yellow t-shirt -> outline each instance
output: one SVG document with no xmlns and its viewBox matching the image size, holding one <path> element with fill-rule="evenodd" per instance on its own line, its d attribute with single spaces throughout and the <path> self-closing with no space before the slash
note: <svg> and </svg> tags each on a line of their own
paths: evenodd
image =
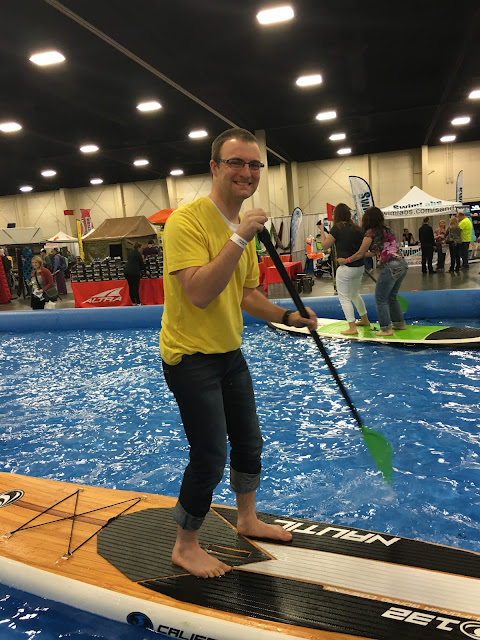
<svg viewBox="0 0 480 640">
<path fill-rule="evenodd" d="M 462 242 L 470 242 L 472 235 L 472 230 L 473 226 L 469 218 L 466 217 L 458 223 L 458 226 L 461 230 L 461 234 Z"/>
<path fill-rule="evenodd" d="M 259 273 L 255 242 L 251 241 L 243 252 L 231 279 L 223 291 L 204 309 L 200 309 L 190 302 L 174 272 L 190 267 L 206 265 L 216 257 L 232 235 L 232 231 L 209 197 L 202 197 L 174 211 L 167 220 L 163 237 L 164 257 L 164 309 L 160 339 L 161 358 L 169 365 L 179 364 L 182 356 L 197 353 L 225 353 L 240 348 L 243 328 L 243 319 L 240 305 L 243 297 L 243 287 L 254 288 L 259 285 Z"/>
</svg>

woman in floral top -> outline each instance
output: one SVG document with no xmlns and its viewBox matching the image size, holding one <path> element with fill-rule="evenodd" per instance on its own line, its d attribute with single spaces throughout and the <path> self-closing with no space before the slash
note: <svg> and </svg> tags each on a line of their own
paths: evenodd
<svg viewBox="0 0 480 640">
<path fill-rule="evenodd" d="M 357 252 L 348 258 L 338 258 L 339 264 L 346 264 L 366 255 L 371 255 L 377 258 L 379 269 L 379 274 L 375 291 L 375 302 L 381 331 L 375 335 L 381 336 L 393 335 L 394 331 L 407 329 L 397 296 L 398 292 L 407 272 L 407 264 L 398 245 L 395 237 L 389 228 L 385 225 L 384 216 L 381 210 L 376 207 L 370 207 L 365 212 L 362 223 L 365 234 L 362 244 Z"/>
</svg>

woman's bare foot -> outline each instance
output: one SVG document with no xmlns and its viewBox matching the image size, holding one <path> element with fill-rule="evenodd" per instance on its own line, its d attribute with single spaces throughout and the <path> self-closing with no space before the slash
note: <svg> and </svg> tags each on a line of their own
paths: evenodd
<svg viewBox="0 0 480 640">
<path fill-rule="evenodd" d="M 390 330 L 386 331 L 380 331 L 375 334 L 377 336 L 393 336 L 393 330 Z"/>
<path fill-rule="evenodd" d="M 196 531 L 183 530 L 179 528 L 175 545 L 172 552 L 171 559 L 173 563 L 181 567 L 192 575 L 202 578 L 211 578 L 221 576 L 232 569 L 232 567 L 223 563 L 203 550 L 199 545 Z"/>
<path fill-rule="evenodd" d="M 370 321 L 368 320 L 368 316 L 369 315 L 365 314 L 363 315 L 362 315 L 360 320 L 355 323 L 357 327 L 358 326 L 370 326 Z"/>
<path fill-rule="evenodd" d="M 343 335 L 358 335 L 358 331 L 356 329 L 352 330 L 353 329 L 348 329 L 344 331 L 339 332 Z"/>
<path fill-rule="evenodd" d="M 275 540 L 287 542 L 292 539 L 292 534 L 281 526 L 268 524 L 260 520 L 256 517 L 242 520 L 239 516 L 237 523 L 237 529 L 238 533 L 247 537 L 265 538 Z"/>
</svg>

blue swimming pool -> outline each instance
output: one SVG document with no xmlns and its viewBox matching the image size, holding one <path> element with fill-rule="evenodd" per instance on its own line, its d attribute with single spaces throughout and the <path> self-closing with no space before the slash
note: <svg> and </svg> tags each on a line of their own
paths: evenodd
<svg viewBox="0 0 480 640">
<path fill-rule="evenodd" d="M 480 352 L 401 349 L 332 341 L 325 344 L 365 424 L 379 430 L 394 445 L 396 470 L 393 490 L 387 487 L 373 465 L 358 430 L 313 341 L 272 331 L 264 326 L 248 325 L 245 332 L 244 351 L 252 372 L 265 444 L 263 481 L 258 493 L 258 509 L 428 540 L 480 552 L 479 502 L 480 436 Z M 0 349 L 2 372 L 0 403 L 3 470 L 97 485 L 176 495 L 187 454 L 187 446 L 174 401 L 161 376 L 157 328 L 3 334 Z M 0 637 L 13 638 L 137 639 L 150 637 L 148 633 L 55 604 L 5 587 L 0 587 Z M 234 504 L 226 475 L 215 496 L 216 503 Z M 458 318 L 447 323 L 480 327 L 480 321 Z"/>
</svg>

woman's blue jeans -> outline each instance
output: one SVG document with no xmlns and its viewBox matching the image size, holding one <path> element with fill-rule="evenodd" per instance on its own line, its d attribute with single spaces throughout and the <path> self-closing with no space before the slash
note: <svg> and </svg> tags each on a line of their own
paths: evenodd
<svg viewBox="0 0 480 640">
<path fill-rule="evenodd" d="M 239 349 L 225 354 L 195 354 L 183 357 L 180 363 L 174 366 L 163 363 L 164 377 L 177 402 L 190 448 L 189 463 L 185 470 L 178 501 L 173 513 L 175 520 L 183 529 L 198 530 L 210 508 L 213 492 L 223 476 L 227 455 L 227 437 L 230 443 L 230 486 L 235 493 L 251 493 L 260 485 L 261 457 L 263 443 L 257 417 L 252 380 L 243 355 Z"/>
<path fill-rule="evenodd" d="M 407 272 L 408 267 L 404 258 L 395 259 L 385 264 L 380 265 L 375 292 L 375 302 L 377 310 L 378 320 L 382 331 L 387 331 L 393 327 L 397 328 L 405 325 L 403 314 L 397 296 L 398 292 Z"/>
</svg>

